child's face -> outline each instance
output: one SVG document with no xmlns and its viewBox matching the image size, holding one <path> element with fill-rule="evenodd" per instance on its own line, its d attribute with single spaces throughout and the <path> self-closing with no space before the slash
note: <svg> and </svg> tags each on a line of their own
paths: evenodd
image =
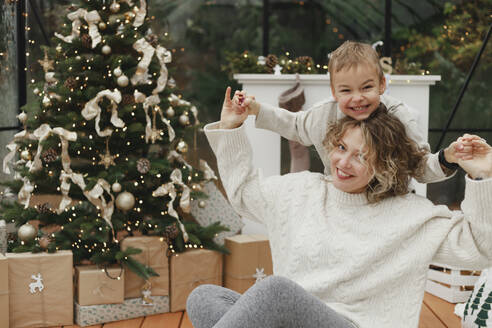
<svg viewBox="0 0 492 328">
<path fill-rule="evenodd" d="M 361 64 L 356 67 L 347 68 L 333 74 L 331 84 L 332 94 L 337 102 L 340 109 L 344 114 L 358 120 L 366 119 L 380 105 L 380 95 L 385 91 L 385 79 L 380 80 L 375 68 L 368 65 Z"/>
</svg>

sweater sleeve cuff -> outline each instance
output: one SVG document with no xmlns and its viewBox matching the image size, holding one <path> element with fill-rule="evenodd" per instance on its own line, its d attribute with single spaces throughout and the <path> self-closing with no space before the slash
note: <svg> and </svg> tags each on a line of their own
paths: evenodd
<svg viewBox="0 0 492 328">
<path fill-rule="evenodd" d="M 219 121 L 205 125 L 204 131 L 209 143 L 217 158 L 221 157 L 227 160 L 232 160 L 236 158 L 239 150 L 250 149 L 250 144 L 245 131 L 245 126 L 243 123 L 240 127 L 232 129 L 219 129 Z"/>
<path fill-rule="evenodd" d="M 462 207 L 474 208 L 477 211 L 484 213 L 488 213 L 489 216 L 492 209 L 492 178 L 489 178 L 481 180 L 475 180 L 466 175 L 465 177 L 466 185 L 465 194 L 465 198 L 463 202 Z"/>
</svg>

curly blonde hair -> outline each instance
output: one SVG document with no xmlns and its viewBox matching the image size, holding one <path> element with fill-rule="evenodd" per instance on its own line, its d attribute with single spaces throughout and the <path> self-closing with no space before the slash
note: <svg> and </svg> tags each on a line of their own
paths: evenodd
<svg viewBox="0 0 492 328">
<path fill-rule="evenodd" d="M 323 144 L 327 148 L 329 155 L 336 148 L 347 130 L 356 127 L 361 129 L 368 151 L 365 157 L 365 162 L 373 176 L 366 189 L 366 195 L 369 203 L 375 203 L 389 197 L 407 194 L 410 178 L 422 175 L 424 166 L 424 156 L 428 153 L 424 150 L 419 148 L 417 144 L 406 135 L 405 128 L 401 121 L 387 111 L 385 105 L 381 104 L 379 108 L 370 115 L 366 120 L 358 121 L 347 116 L 339 121 L 330 125 Z"/>
</svg>

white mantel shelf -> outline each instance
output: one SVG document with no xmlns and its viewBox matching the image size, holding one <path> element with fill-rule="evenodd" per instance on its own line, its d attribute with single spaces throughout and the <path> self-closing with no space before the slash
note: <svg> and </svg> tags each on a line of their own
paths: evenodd
<svg viewBox="0 0 492 328">
<path fill-rule="evenodd" d="M 272 82 L 278 84 L 282 84 L 291 85 L 297 76 L 294 74 L 283 74 L 279 75 L 269 74 L 234 74 L 234 79 L 238 81 L 241 84 L 247 83 L 250 84 L 262 84 Z M 394 85 L 418 84 L 419 85 L 432 85 L 441 80 L 441 75 L 390 75 L 389 78 L 388 83 Z M 305 85 L 320 84 L 325 85 L 329 83 L 330 79 L 329 74 L 300 74 L 300 81 Z"/>
<path fill-rule="evenodd" d="M 422 134 L 426 141 L 428 136 L 429 116 L 429 99 L 430 87 L 442 80 L 440 75 L 390 75 L 387 78 L 387 94 L 404 102 L 414 114 Z M 245 123 L 247 133 L 253 148 L 253 165 L 262 170 L 264 176 L 280 175 L 280 136 L 270 131 L 254 128 L 254 117 L 249 117 Z M 284 91 L 294 85 L 296 78 L 296 74 L 283 74 L 279 75 L 269 74 L 235 74 L 234 77 L 248 94 L 255 96 L 258 101 L 278 105 L 278 96 Z M 331 97 L 330 78 L 329 74 L 300 74 L 300 82 L 304 89 L 306 101 L 302 109 L 310 108 L 315 103 Z M 245 224 L 242 233 L 265 233 L 265 227 L 243 217 Z M 426 196 L 426 185 L 415 183 L 417 193 Z"/>
</svg>

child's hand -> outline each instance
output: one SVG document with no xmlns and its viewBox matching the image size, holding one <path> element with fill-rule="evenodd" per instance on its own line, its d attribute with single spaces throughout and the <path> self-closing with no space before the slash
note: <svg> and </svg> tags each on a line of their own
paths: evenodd
<svg viewBox="0 0 492 328">
<path fill-rule="evenodd" d="M 457 163 L 460 159 L 464 160 L 468 160 L 473 158 L 473 141 L 483 141 L 484 139 L 475 135 L 465 134 L 461 137 L 460 137 L 447 148 L 444 151 L 445 157 L 448 162 L 453 163 Z"/>
<path fill-rule="evenodd" d="M 492 177 L 492 147 L 487 144 L 485 140 L 478 136 L 466 134 L 459 138 L 447 148 L 451 149 L 450 154 L 451 154 L 450 159 L 459 164 L 468 174 L 474 178 L 480 177 L 481 178 L 487 178 Z"/>
<path fill-rule="evenodd" d="M 244 97 L 244 93 L 237 91 L 236 92 L 233 99 L 231 101 L 231 88 L 227 87 L 224 101 L 221 113 L 220 128 L 225 129 L 231 129 L 239 127 L 247 118 L 248 112 L 243 104 L 245 100 Z"/>
<path fill-rule="evenodd" d="M 238 100 L 239 100 L 238 104 L 242 107 L 246 108 L 248 112 L 248 115 L 254 115 L 256 116 L 259 112 L 260 108 L 260 104 L 256 101 L 254 96 L 247 95 L 245 91 L 236 91 L 235 93 L 235 97 L 238 96 Z"/>
</svg>

